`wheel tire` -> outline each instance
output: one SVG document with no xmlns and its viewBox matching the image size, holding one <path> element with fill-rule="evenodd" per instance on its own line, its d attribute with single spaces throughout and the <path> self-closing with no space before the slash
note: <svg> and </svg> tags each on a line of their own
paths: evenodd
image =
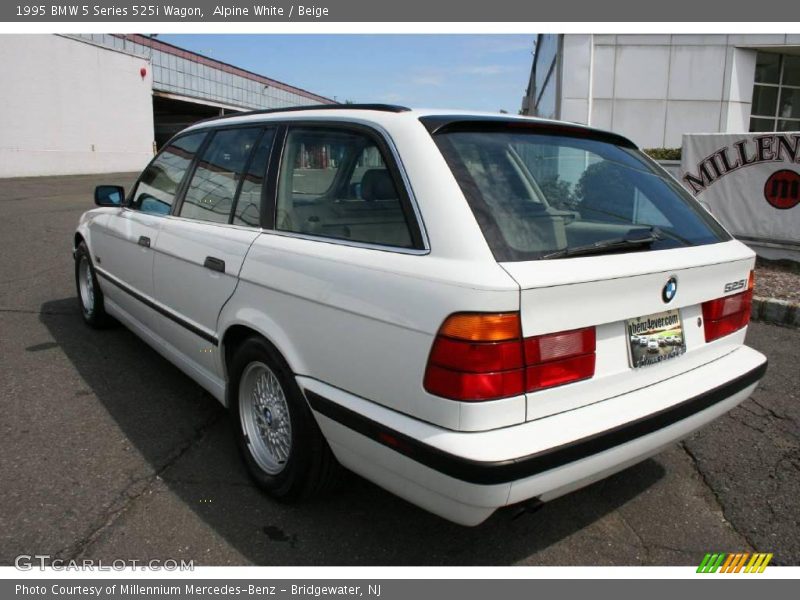
<svg viewBox="0 0 800 600">
<path fill-rule="evenodd" d="M 85 322 L 90 326 L 98 329 L 107 327 L 113 322 L 110 316 L 105 312 L 103 295 L 98 283 L 95 270 L 85 242 L 81 242 L 76 249 L 75 258 L 75 276 L 79 308 Z"/>
<path fill-rule="evenodd" d="M 341 468 L 321 433 L 302 393 L 285 361 L 273 346 L 261 337 L 252 337 L 244 341 L 235 351 L 229 363 L 230 407 L 242 456 L 254 481 L 273 498 L 285 502 L 291 502 L 316 496 L 331 489 L 336 483 Z"/>
</svg>

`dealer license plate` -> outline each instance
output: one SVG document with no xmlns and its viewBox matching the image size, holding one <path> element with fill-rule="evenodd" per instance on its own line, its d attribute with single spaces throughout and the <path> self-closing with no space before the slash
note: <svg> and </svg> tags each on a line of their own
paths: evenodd
<svg viewBox="0 0 800 600">
<path fill-rule="evenodd" d="M 680 313 L 677 309 L 626 320 L 626 329 L 628 334 L 631 366 L 637 368 L 669 360 L 685 353 L 686 348 Z"/>
</svg>

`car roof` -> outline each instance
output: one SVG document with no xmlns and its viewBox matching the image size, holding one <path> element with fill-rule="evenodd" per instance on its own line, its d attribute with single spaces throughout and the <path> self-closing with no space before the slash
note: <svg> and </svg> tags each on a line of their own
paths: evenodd
<svg viewBox="0 0 800 600">
<path fill-rule="evenodd" d="M 619 134 L 576 123 L 529 116 L 479 111 L 413 108 L 390 104 L 330 104 L 326 105 L 307 105 L 275 109 L 258 110 L 207 119 L 190 126 L 186 131 L 202 128 L 213 128 L 241 124 L 304 119 L 342 121 L 352 120 L 383 125 L 395 124 L 399 121 L 420 121 L 432 133 L 465 126 L 500 127 L 523 125 L 576 135 L 605 138 L 609 141 L 636 148 L 630 140 Z"/>
</svg>

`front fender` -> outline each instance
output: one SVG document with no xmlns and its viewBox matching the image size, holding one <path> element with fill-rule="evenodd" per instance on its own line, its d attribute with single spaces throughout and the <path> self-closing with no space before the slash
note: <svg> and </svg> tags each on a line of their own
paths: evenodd
<svg viewBox="0 0 800 600">
<path fill-rule="evenodd" d="M 107 218 L 112 213 L 119 210 L 115 208 L 96 208 L 84 212 L 80 217 L 73 238 L 72 254 L 74 258 L 77 247 L 81 238 L 85 241 L 91 257 L 94 259 L 93 247 L 91 241 L 92 226 L 98 219 Z"/>
</svg>

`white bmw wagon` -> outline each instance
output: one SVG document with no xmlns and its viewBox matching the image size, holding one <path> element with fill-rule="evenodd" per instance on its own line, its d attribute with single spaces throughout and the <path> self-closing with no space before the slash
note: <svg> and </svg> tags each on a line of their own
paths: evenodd
<svg viewBox="0 0 800 600">
<path fill-rule="evenodd" d="M 427 510 L 464 525 L 478 525 L 502 505 L 547 501 L 632 465 L 695 431 L 749 397 L 766 370 L 766 357 L 744 345 L 753 292 L 754 253 L 735 239 L 674 180 L 623 136 L 572 124 L 504 115 L 412 110 L 390 105 L 336 105 L 256 112 L 198 123 L 177 135 L 152 160 L 128 194 L 118 186 L 97 187 L 96 208 L 83 214 L 74 237 L 75 274 L 82 316 L 93 328 L 120 321 L 232 410 L 243 458 L 256 482 L 276 499 L 296 500 L 329 488 L 341 465 Z"/>
</svg>

